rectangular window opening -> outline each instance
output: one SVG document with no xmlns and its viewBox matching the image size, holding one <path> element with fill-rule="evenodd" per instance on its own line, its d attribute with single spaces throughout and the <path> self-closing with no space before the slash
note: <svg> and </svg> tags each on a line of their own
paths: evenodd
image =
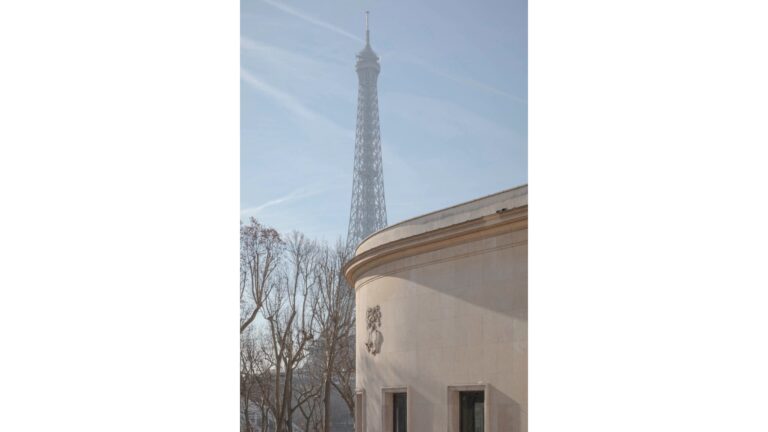
<svg viewBox="0 0 768 432">
<path fill-rule="evenodd" d="M 393 424 L 392 432 L 407 432 L 407 397 L 406 393 L 392 393 L 392 402 L 393 409 L 392 426 Z"/>
<path fill-rule="evenodd" d="M 459 423 L 460 425 L 459 432 L 484 432 L 484 406 L 485 402 L 484 391 L 461 391 L 459 394 L 460 403 L 459 412 Z"/>
</svg>

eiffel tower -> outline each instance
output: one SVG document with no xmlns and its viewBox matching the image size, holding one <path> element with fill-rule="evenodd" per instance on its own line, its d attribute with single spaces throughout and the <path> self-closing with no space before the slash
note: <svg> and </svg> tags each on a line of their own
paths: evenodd
<svg viewBox="0 0 768 432">
<path fill-rule="evenodd" d="M 368 12 L 366 12 L 366 45 L 357 56 L 356 69 L 359 81 L 357 117 L 352 197 L 347 239 L 347 246 L 355 249 L 364 238 L 387 226 L 381 148 L 377 90 L 377 80 L 380 70 L 379 58 L 371 48 L 368 21 Z"/>
</svg>

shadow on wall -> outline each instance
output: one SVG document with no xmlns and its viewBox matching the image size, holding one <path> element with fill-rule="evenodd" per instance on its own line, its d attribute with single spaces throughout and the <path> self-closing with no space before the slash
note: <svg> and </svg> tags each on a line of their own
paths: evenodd
<svg viewBox="0 0 768 432">
<path fill-rule="evenodd" d="M 491 430 L 499 431 L 520 432 L 527 430 L 526 425 L 527 421 L 523 418 L 528 416 L 523 413 L 519 403 L 491 385 L 489 388 L 489 400 L 491 404 Z"/>
<path fill-rule="evenodd" d="M 382 344 L 382 354 L 373 357 L 360 342 L 359 370 L 364 371 L 360 385 L 366 387 L 367 431 L 380 431 L 382 419 L 381 386 L 392 387 L 409 386 L 409 408 L 414 414 L 409 417 L 411 430 L 434 430 L 431 421 L 443 424 L 448 421 L 448 387 L 481 381 L 488 383 L 489 425 L 492 431 L 527 431 L 526 395 L 527 377 L 521 376 L 522 393 L 505 394 L 493 385 L 498 376 L 510 369 L 502 366 L 509 351 L 494 351 L 492 356 L 485 358 L 482 351 L 484 344 L 502 344 L 524 358 L 514 369 L 527 371 L 527 247 L 524 240 L 498 249 L 494 239 L 485 242 L 483 251 L 490 249 L 492 253 L 463 254 L 457 259 L 440 259 L 437 255 L 398 263 L 398 268 L 375 268 L 366 272 L 366 277 L 372 277 L 370 288 L 379 292 L 364 296 L 373 303 L 357 306 L 366 308 L 380 303 L 384 314 L 382 332 L 389 341 Z M 476 365 L 482 373 L 469 373 L 468 353 L 463 344 L 472 344 L 480 350 Z M 514 340 L 514 348 L 508 346 Z"/>
<path fill-rule="evenodd" d="M 456 260 L 424 263 L 409 269 L 390 273 L 377 273 L 375 269 L 365 274 L 367 276 L 396 279 L 400 280 L 393 285 L 408 291 L 408 295 L 424 294 L 428 290 L 452 297 L 480 308 L 527 322 L 527 245 L 502 249 L 497 253 L 480 253 Z M 429 314 L 429 308 L 438 305 L 427 303 L 422 313 Z M 426 315 L 420 314 L 419 319 L 430 319 Z"/>
</svg>

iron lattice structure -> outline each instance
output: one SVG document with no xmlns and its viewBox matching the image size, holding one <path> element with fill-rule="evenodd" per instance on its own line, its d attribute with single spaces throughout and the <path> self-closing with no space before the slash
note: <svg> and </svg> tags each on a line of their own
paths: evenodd
<svg viewBox="0 0 768 432">
<path fill-rule="evenodd" d="M 371 48 L 368 25 L 368 16 L 366 11 L 366 46 L 357 56 L 356 69 L 359 81 L 353 184 L 351 206 L 347 240 L 348 246 L 354 248 L 367 236 L 387 226 L 380 134 L 377 89 L 377 81 L 380 70 L 379 58 Z"/>
</svg>

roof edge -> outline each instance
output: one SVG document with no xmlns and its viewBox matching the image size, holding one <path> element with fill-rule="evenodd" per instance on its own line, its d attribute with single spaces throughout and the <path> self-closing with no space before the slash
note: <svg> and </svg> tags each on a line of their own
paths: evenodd
<svg viewBox="0 0 768 432">
<path fill-rule="evenodd" d="M 511 209 L 505 209 L 492 213 L 462 221 L 456 224 L 444 226 L 414 235 L 397 239 L 377 245 L 356 255 L 346 263 L 343 269 L 344 276 L 349 286 L 356 290 L 358 278 L 369 270 L 385 263 L 395 260 L 453 246 L 453 245 L 523 229 L 527 229 L 527 219 L 528 211 L 527 204 Z"/>
<path fill-rule="evenodd" d="M 381 245 L 373 245 L 367 248 L 361 249 L 368 242 L 374 238 L 402 227 L 408 224 L 422 219 L 426 219 L 430 216 L 436 215 L 441 213 L 445 213 L 464 206 L 469 207 L 473 204 L 499 195 L 508 194 L 514 191 L 520 190 L 524 190 L 527 197 L 527 193 L 528 184 L 526 183 L 521 185 L 493 193 L 447 207 L 419 215 L 399 222 L 381 229 L 365 237 L 355 248 L 355 256 L 368 250 Z M 389 241 L 395 241 L 404 238 L 410 237 L 409 235 Z M 525 204 L 527 207 L 527 199 L 526 197 Z M 385 244 L 390 242 L 385 242 Z"/>
</svg>

